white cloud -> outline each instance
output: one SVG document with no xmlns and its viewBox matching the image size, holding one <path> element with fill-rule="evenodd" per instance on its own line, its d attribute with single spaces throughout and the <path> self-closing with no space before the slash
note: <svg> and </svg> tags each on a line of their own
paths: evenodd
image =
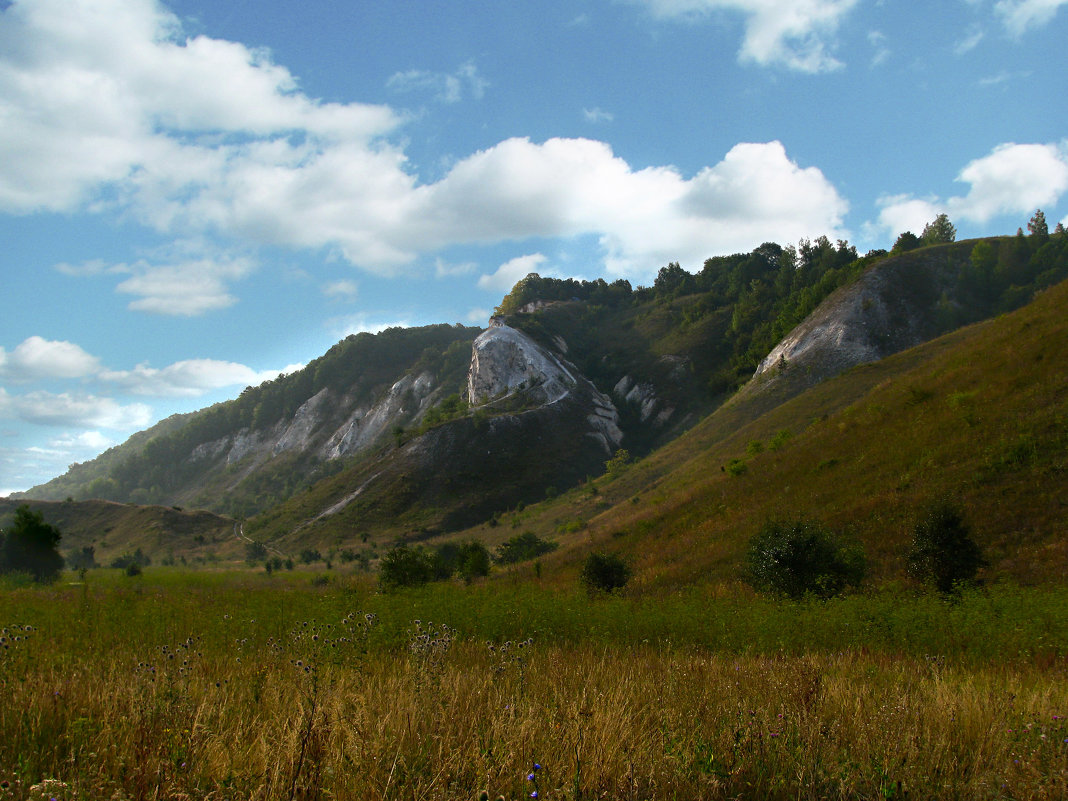
<svg viewBox="0 0 1068 801">
<path fill-rule="evenodd" d="M 477 68 L 472 61 L 463 64 L 453 73 L 445 73 L 420 70 L 411 70 L 396 73 L 387 80 L 387 88 L 399 92 L 432 92 L 436 101 L 448 104 L 456 103 L 469 96 L 480 100 L 490 84 L 479 75 Z"/>
<path fill-rule="evenodd" d="M 175 237 L 231 237 L 249 243 L 329 250 L 364 269 L 390 275 L 409 269 L 418 256 L 454 245 L 589 234 L 599 237 L 608 271 L 621 274 L 649 273 L 670 260 L 698 264 L 709 255 L 818 234 L 839 235 L 846 204 L 818 169 L 795 165 L 778 142 L 738 144 L 718 163 L 687 179 L 670 165 L 634 170 L 605 143 L 584 139 L 508 140 L 458 160 L 438 182 L 422 184 L 410 173 L 403 149 L 384 140 L 401 119 L 385 106 L 321 103 L 298 92 L 294 78 L 262 52 L 203 36 L 185 40 L 177 18 L 153 0 L 37 0 L 8 8 L 0 38 L 0 211 L 29 212 L 38 209 L 115 209 Z M 749 20 L 744 51 L 753 60 L 815 70 L 833 67 L 825 42 L 855 0 L 648 0 L 653 11 L 665 17 L 734 9 Z M 97 263 L 59 268 L 85 274 L 124 273 L 118 290 L 134 296 L 130 309 L 189 317 L 235 304 L 229 285 L 253 271 L 251 260 L 191 253 L 110 267 Z M 457 72 L 463 92 L 483 91 L 476 70 L 467 64 Z"/>
<path fill-rule="evenodd" d="M 490 309 L 478 307 L 470 309 L 465 316 L 467 322 L 484 326 L 494 312 Z"/>
<path fill-rule="evenodd" d="M 361 314 L 338 318 L 334 318 L 327 321 L 326 326 L 340 338 L 361 333 L 377 334 L 390 328 L 409 328 L 419 324 L 405 319 L 386 322 L 371 322 L 366 315 Z"/>
<path fill-rule="evenodd" d="M 1051 144 L 1009 144 L 998 145 L 989 155 L 972 161 L 960 173 L 957 180 L 971 184 L 967 196 L 950 198 L 949 205 L 951 214 L 983 223 L 999 214 L 1029 212 L 1040 206 L 1053 204 L 1068 188 L 1068 152 L 1064 147 Z"/>
<path fill-rule="evenodd" d="M 746 32 L 740 54 L 741 61 L 750 61 L 762 66 L 779 65 L 802 72 L 815 73 L 838 69 L 843 65 L 829 53 L 829 46 L 841 20 L 853 7 L 857 0 L 631 0 L 648 7 L 655 16 L 669 18 L 700 19 L 718 11 L 740 12 L 746 19 Z"/>
<path fill-rule="evenodd" d="M 1060 7 L 1068 2 L 1068 0 L 999 0 L 995 5 L 995 11 L 1002 19 L 1009 32 L 1015 36 L 1020 36 L 1029 29 L 1042 26 L 1051 21 Z"/>
<path fill-rule="evenodd" d="M 115 440 L 104 435 L 98 431 L 92 430 L 73 434 L 69 433 L 51 440 L 48 445 L 63 452 L 68 452 L 76 450 L 84 450 L 99 452 L 115 444 Z"/>
<path fill-rule="evenodd" d="M 473 262 L 465 262 L 453 264 L 449 263 L 439 257 L 435 259 L 435 277 L 442 278 L 469 275 L 476 271 L 477 265 Z"/>
<path fill-rule="evenodd" d="M 594 124 L 612 122 L 614 119 L 614 114 L 601 109 L 598 107 L 590 109 L 583 109 L 583 116 L 586 121 Z"/>
<path fill-rule="evenodd" d="M 958 55 L 962 55 L 974 49 L 981 42 L 984 37 L 984 33 L 981 27 L 977 25 L 973 25 L 968 30 L 963 38 L 954 45 L 954 53 Z"/>
<path fill-rule="evenodd" d="M 241 152 L 241 144 L 217 145 L 202 135 L 221 133 L 256 138 L 298 131 L 322 141 L 368 141 L 394 128 L 399 119 L 385 106 L 321 103 L 296 91 L 296 82 L 286 69 L 272 63 L 266 53 L 249 49 L 240 44 L 204 37 L 184 40 L 178 19 L 154 0 L 36 0 L 14 4 L 5 11 L 0 33 L 0 162 L 0 209 L 17 212 L 71 209 L 97 196 L 101 189 L 149 176 L 158 184 L 166 177 L 185 187 Z M 139 187 L 149 194 L 160 186 Z"/>
<path fill-rule="evenodd" d="M 480 276 L 477 283 L 479 289 L 508 292 L 517 282 L 531 273 L 539 272 L 540 265 L 546 262 L 547 257 L 540 253 L 535 253 L 514 258 L 500 265 L 494 273 Z"/>
<path fill-rule="evenodd" d="M 1001 214 L 1027 214 L 1042 206 L 1053 205 L 1068 189 L 1068 146 L 1049 144 L 1007 144 L 998 145 L 989 155 L 970 161 L 959 173 L 957 180 L 971 185 L 966 195 L 951 197 L 943 201 L 936 198 L 918 199 L 908 195 L 889 196 L 879 200 L 881 208 L 877 224 L 872 228 L 881 228 L 897 233 L 908 229 L 917 233 L 940 212 L 945 211 L 954 219 L 983 223 Z"/>
<path fill-rule="evenodd" d="M 459 162 L 442 181 L 419 190 L 421 211 L 413 217 L 412 239 L 438 247 L 460 241 L 518 240 L 535 236 L 572 236 L 598 233 L 609 273 L 643 275 L 672 260 L 698 265 L 711 254 L 749 249 L 767 240 L 789 241 L 819 233 L 840 236 L 842 219 L 848 206 L 817 168 L 801 168 L 789 160 L 780 142 L 735 145 L 720 163 L 686 179 L 671 167 L 651 167 L 635 172 L 604 143 L 582 139 L 552 139 L 540 145 L 525 139 L 511 139 Z"/>
<path fill-rule="evenodd" d="M 232 362 L 210 359 L 195 359 L 180 361 L 161 369 L 140 365 L 129 371 L 103 371 L 100 378 L 116 385 L 126 392 L 144 396 L 197 397 L 209 391 L 231 386 L 255 386 L 284 374 L 301 369 L 304 365 L 291 365 L 281 370 L 256 371 L 244 365 Z"/>
<path fill-rule="evenodd" d="M 875 52 L 871 60 L 871 67 L 879 66 L 886 62 L 891 56 L 891 51 L 886 44 L 887 38 L 882 32 L 873 30 L 868 33 L 868 40 Z"/>
<path fill-rule="evenodd" d="M 100 368 L 99 360 L 77 345 L 66 341 L 50 341 L 38 336 L 31 336 L 22 342 L 9 354 L 0 347 L 0 376 L 17 381 L 47 378 L 80 378 L 96 372 Z"/>
<path fill-rule="evenodd" d="M 340 279 L 335 281 L 329 282 L 322 287 L 323 294 L 328 297 L 352 300 L 358 295 L 358 286 L 356 282 L 348 279 Z"/>
<path fill-rule="evenodd" d="M 225 259 L 203 258 L 163 265 L 141 261 L 126 269 L 133 275 L 117 285 L 117 291 L 139 297 L 129 303 L 129 309 L 173 316 L 197 316 L 207 312 L 228 307 L 236 303 L 236 298 L 228 292 L 228 282 L 245 277 L 255 269 L 250 259 L 240 258 Z"/>
<path fill-rule="evenodd" d="M 941 211 L 937 203 L 937 199 L 917 199 L 907 195 L 883 196 L 877 201 L 880 208 L 877 227 L 898 234 L 909 231 L 919 236 L 928 222 L 933 221 Z"/>
<path fill-rule="evenodd" d="M 123 405 L 111 398 L 88 395 L 73 395 L 69 393 L 51 393 L 43 391 L 36 391 L 20 395 L 9 395 L 0 388 L 0 416 L 35 424 L 76 428 L 100 428 L 118 430 L 135 430 L 146 427 L 152 420 L 152 410 L 147 405 L 139 403 Z"/>
</svg>

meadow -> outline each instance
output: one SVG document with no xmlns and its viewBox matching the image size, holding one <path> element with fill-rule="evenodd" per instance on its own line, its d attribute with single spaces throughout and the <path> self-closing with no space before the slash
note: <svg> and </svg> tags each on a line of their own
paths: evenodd
<svg viewBox="0 0 1068 801">
<path fill-rule="evenodd" d="M 599 597 L 505 576 L 474 586 L 444 583 L 383 596 L 368 576 L 149 568 L 139 578 L 100 568 L 47 587 L 4 587 L 0 594 L 0 798 L 65 799 L 469 799 L 488 798 L 759 799 L 1063 799 L 1068 793 L 1068 587 L 995 584 L 947 600 L 900 584 L 825 602 L 774 602 L 729 583 L 658 595 Z"/>
</svg>

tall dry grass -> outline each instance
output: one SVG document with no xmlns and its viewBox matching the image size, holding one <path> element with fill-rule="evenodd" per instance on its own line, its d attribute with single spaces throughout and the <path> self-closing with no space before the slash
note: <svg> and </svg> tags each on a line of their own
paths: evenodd
<svg viewBox="0 0 1068 801">
<path fill-rule="evenodd" d="M 1068 798 L 1068 668 L 1063 657 L 989 665 L 856 649 L 799 655 L 724 653 L 686 645 L 520 642 L 488 644 L 437 624 L 415 623 L 393 637 L 375 638 L 385 624 L 359 616 L 288 621 L 281 634 L 277 620 L 233 620 L 213 610 L 153 629 L 112 630 L 108 641 L 84 644 L 37 629 L 2 652 L 0 678 L 0 798 L 163 799 L 475 799 L 483 789 L 492 797 L 562 799 L 836 798 Z M 159 642 L 169 630 L 198 622 L 203 633 Z"/>
</svg>

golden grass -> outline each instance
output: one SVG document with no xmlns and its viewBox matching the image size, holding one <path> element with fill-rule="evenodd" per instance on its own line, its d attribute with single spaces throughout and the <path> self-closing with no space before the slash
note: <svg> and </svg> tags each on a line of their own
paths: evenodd
<svg viewBox="0 0 1068 801">
<path fill-rule="evenodd" d="M 507 650 L 457 638 L 430 624 L 410 630 L 407 647 L 367 647 L 363 632 L 338 623 L 298 624 L 282 638 L 264 636 L 273 628 L 262 621 L 236 640 L 216 632 L 163 647 L 135 634 L 83 650 L 38 631 L 4 653 L 0 675 L 0 798 L 229 799 L 335 798 L 340 799 L 476 799 L 481 789 L 510 798 L 530 797 L 535 784 L 527 779 L 534 763 L 540 799 L 784 798 L 1005 798 L 1060 799 L 1068 796 L 1068 664 L 1062 656 L 1031 663 L 964 667 L 942 659 L 847 650 L 797 656 L 726 654 L 685 646 L 512 643 Z M 28 789 L 46 779 L 56 782 L 34 793 Z"/>
</svg>

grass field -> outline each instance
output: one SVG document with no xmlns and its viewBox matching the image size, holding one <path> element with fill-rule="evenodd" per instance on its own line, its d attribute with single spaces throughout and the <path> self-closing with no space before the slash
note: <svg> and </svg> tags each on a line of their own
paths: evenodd
<svg viewBox="0 0 1068 801">
<path fill-rule="evenodd" d="M 508 798 L 769 798 L 1060 799 L 1068 796 L 1068 588 L 998 585 L 965 593 L 956 603 L 896 586 L 824 603 L 771 602 L 729 585 L 660 596 L 595 598 L 534 583 L 441 584 L 392 595 L 378 595 L 367 577 L 346 576 L 315 582 L 313 574 L 193 573 L 151 568 L 135 579 L 110 570 L 89 571 L 84 582 L 0 592 L 0 627 L 7 627 L 0 665 L 0 798 L 200 798 L 477 799 L 481 790 Z"/>
</svg>

